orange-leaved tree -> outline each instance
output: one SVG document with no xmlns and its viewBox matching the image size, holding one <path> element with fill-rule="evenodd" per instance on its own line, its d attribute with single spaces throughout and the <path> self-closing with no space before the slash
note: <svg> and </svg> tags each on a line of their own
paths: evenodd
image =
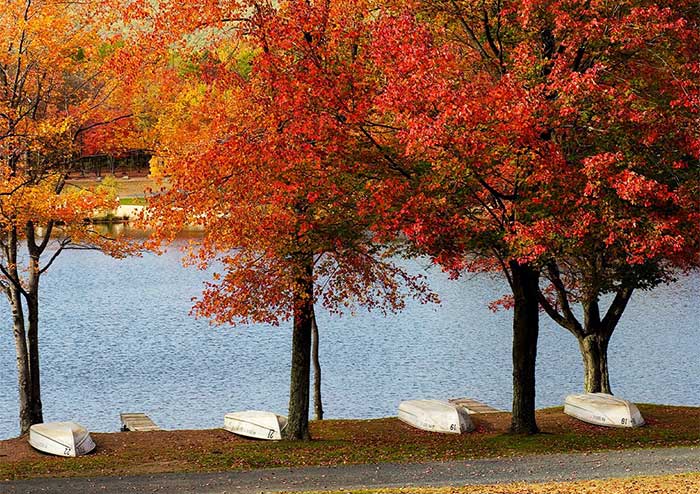
<svg viewBox="0 0 700 494">
<path fill-rule="evenodd" d="M 18 369 L 20 431 L 25 434 L 31 425 L 43 421 L 39 357 L 39 295 L 40 279 L 63 250 L 71 248 L 96 248 L 113 255 L 126 253 L 125 244 L 100 236 L 86 220 L 103 210 L 115 207 L 114 197 L 106 188 L 91 190 L 65 186 L 68 174 L 76 166 L 85 146 L 100 148 L 95 131 L 127 117 L 109 102 L 115 94 L 115 82 L 109 79 L 105 65 L 107 60 L 97 26 L 84 24 L 90 16 L 82 4 L 48 1 L 10 1 L 0 4 L 0 176 L 0 285 L 11 307 Z M 98 137 L 104 141 L 107 135 L 102 131 Z"/>
<path fill-rule="evenodd" d="M 358 123 L 368 119 L 375 85 L 363 45 L 367 43 L 367 5 L 363 2 L 316 2 L 292 1 L 275 8 L 265 2 L 251 2 L 237 10 L 207 15 L 188 25 L 182 4 L 161 5 L 155 16 L 170 16 L 174 22 L 154 21 L 153 25 L 182 25 L 195 32 L 174 56 L 175 39 L 163 44 L 163 54 L 168 63 L 148 85 L 160 106 L 151 129 L 160 170 L 167 176 L 168 188 L 149 202 L 150 221 L 158 241 L 170 238 L 189 223 L 205 226 L 205 238 L 192 250 L 191 259 L 205 265 L 216 259 L 221 267 L 195 306 L 195 312 L 218 323 L 258 322 L 276 324 L 291 319 L 293 323 L 289 420 L 284 435 L 290 439 L 308 439 L 310 357 L 313 311 L 317 301 L 333 313 L 359 306 L 389 310 L 400 310 L 407 292 L 426 300 L 434 299 L 420 279 L 409 275 L 391 263 L 386 249 L 373 243 L 369 231 L 375 218 L 368 206 L 372 182 L 401 172 L 378 163 L 386 161 L 384 149 L 368 138 Z M 211 19 L 217 29 L 206 30 L 201 19 Z"/>
</svg>

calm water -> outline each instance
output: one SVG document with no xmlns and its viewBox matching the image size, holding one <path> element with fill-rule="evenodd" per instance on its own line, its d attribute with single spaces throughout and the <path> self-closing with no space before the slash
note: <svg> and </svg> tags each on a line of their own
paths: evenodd
<svg viewBox="0 0 700 494">
<path fill-rule="evenodd" d="M 163 428 L 207 428 L 221 426 L 225 412 L 251 408 L 286 412 L 289 381 L 290 325 L 275 328 L 263 326 L 215 327 L 187 315 L 192 297 L 197 296 L 208 274 L 179 266 L 179 253 L 172 251 L 160 257 L 151 255 L 119 261 L 91 252 L 65 252 L 44 279 L 41 338 L 44 412 L 46 421 L 75 419 L 95 431 L 117 431 L 120 411 L 146 412 Z M 442 299 L 442 306 L 410 304 L 403 313 L 392 316 L 363 312 L 338 318 L 319 313 L 324 401 L 327 417 L 377 417 L 393 415 L 400 400 L 423 397 L 474 397 L 500 408 L 508 408 L 511 398 L 510 332 L 511 312 L 490 313 L 486 304 L 502 295 L 506 289 L 502 280 L 482 275 L 452 281 L 435 269 L 413 262 L 407 264 L 413 272 L 424 272 Z M 700 326 L 697 312 L 700 307 L 700 276 L 696 275 L 652 292 L 635 294 L 609 348 L 613 391 L 634 401 L 700 405 Z M 560 405 L 566 393 L 581 388 L 582 368 L 575 339 L 543 317 L 539 351 L 537 406 Z M 2 310 L 4 331 L 0 335 L 0 439 L 17 435 L 16 372 L 8 309 Z"/>
</svg>

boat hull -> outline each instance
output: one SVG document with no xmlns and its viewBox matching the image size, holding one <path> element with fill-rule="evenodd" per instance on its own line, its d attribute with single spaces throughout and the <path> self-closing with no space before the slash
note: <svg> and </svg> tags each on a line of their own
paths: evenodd
<svg viewBox="0 0 700 494">
<path fill-rule="evenodd" d="M 631 428 L 642 426 L 645 422 L 636 405 L 626 400 L 602 393 L 569 394 L 565 400 L 564 413 L 580 420 L 591 424 L 609 427 Z"/>
<path fill-rule="evenodd" d="M 463 407 L 457 406 L 447 402 L 436 400 L 408 400 L 400 402 L 398 413 L 399 420 L 419 429 L 434 432 L 459 434 L 472 431 L 474 426 L 468 413 Z"/>
<path fill-rule="evenodd" d="M 30 428 L 29 439 L 29 444 L 36 449 L 43 452 L 59 456 L 72 457 L 84 455 L 90 452 L 95 448 L 95 444 L 86 428 L 75 422 L 52 422 L 32 425 Z"/>
<path fill-rule="evenodd" d="M 281 440 L 283 431 L 287 424 L 287 417 L 281 416 L 272 412 L 251 410 L 231 413 L 225 415 L 224 420 L 224 429 L 236 434 L 257 439 L 270 440 Z"/>
</svg>

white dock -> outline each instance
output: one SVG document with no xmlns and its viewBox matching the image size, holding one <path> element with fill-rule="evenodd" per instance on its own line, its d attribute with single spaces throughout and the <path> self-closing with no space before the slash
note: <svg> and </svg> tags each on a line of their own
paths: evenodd
<svg viewBox="0 0 700 494">
<path fill-rule="evenodd" d="M 157 431 L 162 429 L 155 424 L 145 413 L 120 413 L 120 418 L 122 425 L 122 431 Z"/>
<path fill-rule="evenodd" d="M 477 400 L 469 398 L 455 398 L 447 400 L 451 403 L 463 407 L 470 414 L 480 414 L 503 413 L 506 411 L 504 410 L 500 410 L 492 407 Z"/>
</svg>

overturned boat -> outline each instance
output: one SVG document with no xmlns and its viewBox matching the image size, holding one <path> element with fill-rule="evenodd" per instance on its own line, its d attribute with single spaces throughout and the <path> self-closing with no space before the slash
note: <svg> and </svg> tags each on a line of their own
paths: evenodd
<svg viewBox="0 0 700 494">
<path fill-rule="evenodd" d="M 36 449 L 43 452 L 55 455 L 69 457 L 74 457 L 87 454 L 95 448 L 95 444 L 86 428 L 76 422 L 69 421 L 65 422 L 54 422 L 35 424 L 30 427 L 29 436 L 29 444 Z"/>
<path fill-rule="evenodd" d="M 569 394 L 565 400 L 564 413 L 585 422 L 602 426 L 630 428 L 644 425 L 644 420 L 636 405 L 626 400 L 604 393 Z"/>
<path fill-rule="evenodd" d="M 257 439 L 278 440 L 282 440 L 282 431 L 287 427 L 287 417 L 275 414 L 274 412 L 249 410 L 245 411 L 235 412 L 226 414 L 224 418 L 224 429 L 236 434 Z"/>
<path fill-rule="evenodd" d="M 412 400 L 402 401 L 399 406 L 398 413 L 398 418 L 402 421 L 412 426 L 426 431 L 459 434 L 473 430 L 474 426 L 467 410 L 460 406 L 443 401 L 431 399 L 423 399 L 419 400 Z"/>
</svg>

